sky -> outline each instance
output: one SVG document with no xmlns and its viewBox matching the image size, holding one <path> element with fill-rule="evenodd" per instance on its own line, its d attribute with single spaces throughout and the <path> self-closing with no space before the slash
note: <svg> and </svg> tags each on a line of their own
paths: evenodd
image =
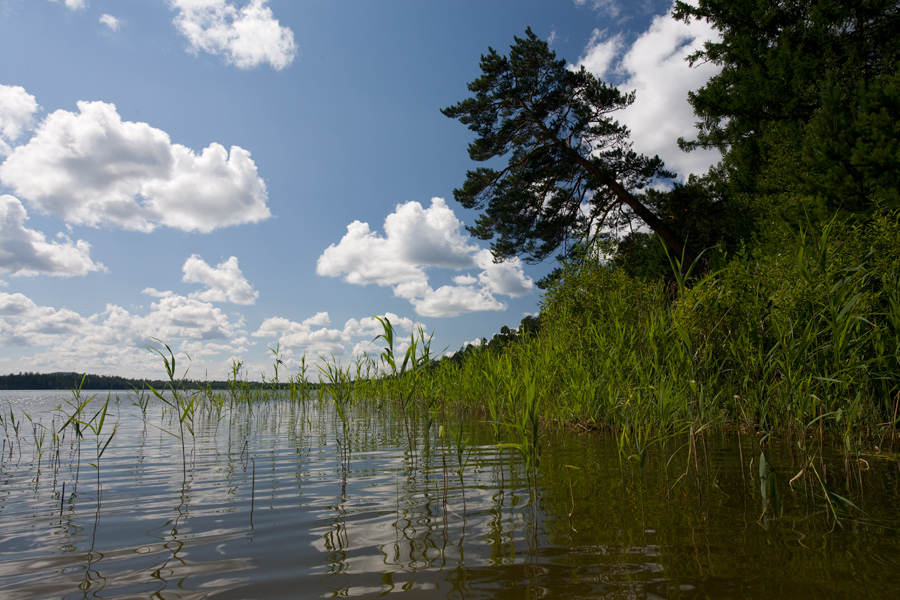
<svg viewBox="0 0 900 600">
<path fill-rule="evenodd" d="M 479 58 L 491 46 L 503 55 L 528 26 L 573 67 L 583 66 L 603 80 L 637 94 L 635 103 L 619 114 L 639 152 L 659 156 L 682 178 L 704 172 L 719 158 L 708 152 L 682 153 L 676 139 L 693 136 L 695 120 L 686 96 L 717 72 L 712 64 L 689 66 L 684 57 L 716 34 L 707 24 L 674 22 L 671 1 L 565 0 L 127 0 L 0 0 L 0 373 L 69 371 L 161 379 L 165 373 L 160 356 L 148 348 L 170 346 L 190 379 L 225 380 L 238 360 L 244 379 L 272 378 L 275 348 L 289 373 L 296 373 L 301 357 L 314 365 L 320 356 L 347 362 L 378 350 L 379 316 L 387 316 L 403 340 L 422 327 L 437 354 L 456 351 L 540 311 L 541 293 L 535 284 L 554 264 L 493 263 L 488 243 L 467 234 L 478 213 L 459 206 L 452 196 L 475 164 L 466 154 L 473 132 L 439 111 L 468 97 L 467 84 L 480 75 Z"/>
</svg>

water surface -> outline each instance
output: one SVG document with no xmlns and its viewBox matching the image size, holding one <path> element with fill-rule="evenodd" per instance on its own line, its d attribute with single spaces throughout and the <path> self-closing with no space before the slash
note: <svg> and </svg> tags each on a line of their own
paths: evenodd
<svg viewBox="0 0 900 600">
<path fill-rule="evenodd" d="M 899 465 L 890 454 L 866 456 L 864 469 L 846 478 L 842 454 L 821 458 L 814 468 L 825 484 L 809 473 L 789 483 L 803 465 L 792 442 L 768 451 L 767 467 L 760 471 L 758 440 L 725 433 L 655 447 L 641 461 L 620 458 L 616 439 L 608 435 L 548 431 L 544 437 L 536 490 L 531 489 L 521 455 L 493 444 L 489 430 L 476 419 L 440 418 L 428 429 L 423 421 L 409 425 L 387 406 L 358 408 L 346 431 L 329 406 L 278 399 L 260 404 L 202 408 L 194 418 L 194 435 L 184 432 L 184 455 L 177 420 L 153 399 L 144 414 L 128 393 L 110 397 L 108 419 L 99 435 L 101 447 L 115 426 L 115 434 L 96 467 L 97 436 L 89 429 L 78 444 L 71 427 L 56 445 L 51 434 L 62 426 L 72 392 L 0 392 L 5 429 L 0 468 L 0 598 L 289 598 L 374 597 L 410 590 L 414 598 L 896 598 L 900 594 Z M 448 432 L 461 426 L 468 445 L 459 455 Z M 91 402 L 92 415 L 108 397 L 102 392 Z M 843 498 L 854 505 L 835 506 Z"/>
</svg>

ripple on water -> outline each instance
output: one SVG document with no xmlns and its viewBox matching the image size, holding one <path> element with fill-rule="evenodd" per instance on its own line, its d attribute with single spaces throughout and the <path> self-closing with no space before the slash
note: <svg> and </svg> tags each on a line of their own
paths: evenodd
<svg viewBox="0 0 900 600">
<path fill-rule="evenodd" d="M 779 514 L 762 520 L 758 488 L 745 483 L 734 449 L 710 439 L 711 479 L 698 497 L 697 488 L 660 476 L 677 461 L 653 461 L 641 472 L 619 462 L 614 439 L 548 433 L 541 463 L 540 486 L 535 503 L 519 457 L 490 443 L 474 421 L 461 482 L 456 454 L 446 438 L 419 439 L 410 451 L 401 419 L 356 414 L 348 443 L 330 411 L 278 402 L 200 415 L 182 450 L 177 423 L 157 402 L 149 405 L 147 422 L 126 396 L 109 408 L 116 434 L 100 461 L 98 494 L 95 438 L 82 439 L 80 458 L 71 433 L 63 441 L 58 459 L 44 446 L 37 475 L 38 451 L 32 438 L 17 439 L 11 457 L 6 444 L 0 467 L 0 598 L 88 597 L 243 598 L 369 596 L 413 590 L 415 597 L 519 598 L 523 595 L 572 598 L 843 597 L 864 589 L 869 598 L 893 598 L 900 571 L 897 528 L 870 526 L 858 521 L 845 530 L 828 522 L 819 506 L 798 494 L 786 495 Z M 71 394 L 0 394 L 0 408 L 26 409 L 42 426 L 63 422 L 54 409 Z M 895 514 L 896 478 L 869 475 L 872 488 L 889 491 L 867 501 L 872 514 Z"/>
</svg>

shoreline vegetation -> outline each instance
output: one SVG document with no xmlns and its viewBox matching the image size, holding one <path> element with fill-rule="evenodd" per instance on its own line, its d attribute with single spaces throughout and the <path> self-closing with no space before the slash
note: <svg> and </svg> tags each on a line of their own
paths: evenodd
<svg viewBox="0 0 900 600">
<path fill-rule="evenodd" d="M 98 486 L 101 456 L 120 428 L 114 408 L 124 399 L 141 409 L 145 424 L 151 400 L 178 423 L 169 432 L 180 442 L 185 483 L 198 426 L 245 410 L 249 415 L 273 405 L 285 405 L 293 416 L 307 415 L 311 407 L 331 409 L 338 420 L 342 486 L 345 491 L 359 419 L 394 414 L 412 462 L 439 449 L 446 481 L 450 468 L 462 479 L 473 447 L 472 426 L 479 423 L 490 431 L 490 445 L 518 456 L 534 508 L 543 488 L 542 452 L 558 430 L 574 430 L 612 438 L 617 446 L 622 477 L 640 480 L 655 463 L 670 477 L 669 465 L 684 464 L 684 471 L 669 487 L 695 484 L 699 493 L 716 480 L 709 470 L 708 441 L 734 439 L 744 474 L 758 471 L 764 512 L 780 510 L 778 485 L 810 493 L 834 521 L 866 516 L 858 507 L 869 469 L 900 465 L 900 405 L 900 313 L 900 251 L 893 242 L 900 231 L 900 213 L 875 216 L 864 226 L 847 221 L 781 232 L 778 253 L 741 254 L 697 274 L 672 260 L 672 276 L 653 282 L 634 277 L 599 255 L 566 264 L 547 285 L 539 317 L 527 317 L 519 330 L 505 329 L 490 341 L 441 358 L 432 354 L 432 338 L 421 327 L 402 340 L 386 317 L 377 317 L 384 331 L 373 340 L 383 349 L 378 356 L 364 355 L 347 364 L 332 356 L 308 363 L 304 356 L 297 372 L 287 372 L 281 347 L 270 348 L 276 375 L 269 381 L 252 384 L 237 359 L 224 389 L 187 380 L 191 365 L 163 341 L 148 349 L 163 361 L 168 380 L 134 387 L 129 398 L 87 392 L 88 376 L 71 386 L 73 398 L 57 408 L 50 429 L 29 413 L 17 417 L 10 402 L 0 416 L 5 437 L 0 457 L 10 460 L 31 427 L 38 460 L 52 435 L 51 455 L 57 456 L 70 428 L 76 439 L 94 438 Z"/>
<path fill-rule="evenodd" d="M 644 444 L 691 431 L 735 427 L 762 437 L 837 438 L 851 455 L 870 448 L 897 450 L 900 433 L 900 252 L 900 212 L 874 216 L 864 224 L 836 220 L 791 231 L 785 224 L 764 252 L 745 251 L 734 257 L 710 256 L 706 274 L 685 273 L 676 259 L 669 277 L 649 282 L 605 261 L 602 247 L 592 248 L 593 256 L 566 263 L 548 284 L 538 317 L 526 317 L 518 329 L 504 328 L 480 346 L 468 346 L 449 356 L 432 356 L 429 337 L 421 330 L 399 341 L 388 319 L 381 319 L 385 332 L 374 340 L 388 346 L 378 359 L 366 355 L 345 366 L 333 357 L 321 357 L 312 377 L 304 356 L 300 373 L 286 375 L 280 349 L 272 349 L 277 373 L 272 381 L 247 381 L 238 361 L 228 382 L 189 380 L 189 364 L 182 378 L 150 381 L 72 373 L 0 375 L 0 389 L 171 390 L 193 392 L 244 394 L 247 401 L 269 390 L 299 398 L 316 394 L 339 399 L 341 403 L 398 399 L 409 412 L 479 414 L 497 424 L 511 416 L 545 427 L 569 427 L 607 431 L 626 441 L 640 439 Z"/>
</svg>

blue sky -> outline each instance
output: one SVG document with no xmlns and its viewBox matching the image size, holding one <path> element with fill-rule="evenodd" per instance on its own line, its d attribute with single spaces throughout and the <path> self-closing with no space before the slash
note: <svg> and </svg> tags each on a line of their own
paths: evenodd
<svg viewBox="0 0 900 600">
<path fill-rule="evenodd" d="M 467 84 L 479 75 L 478 59 L 490 46 L 504 53 L 528 25 L 562 57 L 637 95 L 637 102 L 619 116 L 632 130 L 636 150 L 659 155 L 680 175 L 705 172 L 716 156 L 677 150 L 676 138 L 691 135 L 694 119 L 685 96 L 715 72 L 711 64 L 690 69 L 682 58 L 714 33 L 703 23 L 675 23 L 669 1 L 561 0 L 353 1 L 317 0 L 0 0 L 0 372 L 75 370 L 94 373 L 162 377 L 162 362 L 146 348 L 157 338 L 190 356 L 190 378 L 225 379 L 238 358 L 248 378 L 272 375 L 270 348 L 279 346 L 292 373 L 301 356 L 333 355 L 345 361 L 368 350 L 379 329 L 372 315 L 388 315 L 404 336 L 419 325 L 434 336 L 434 350 L 454 351 L 540 310 L 540 291 L 533 285 L 553 264 L 492 263 L 486 242 L 470 238 L 464 228 L 477 216 L 454 203 L 452 192 L 474 165 L 466 155 L 472 132 L 439 111 L 467 97 Z"/>
</svg>

